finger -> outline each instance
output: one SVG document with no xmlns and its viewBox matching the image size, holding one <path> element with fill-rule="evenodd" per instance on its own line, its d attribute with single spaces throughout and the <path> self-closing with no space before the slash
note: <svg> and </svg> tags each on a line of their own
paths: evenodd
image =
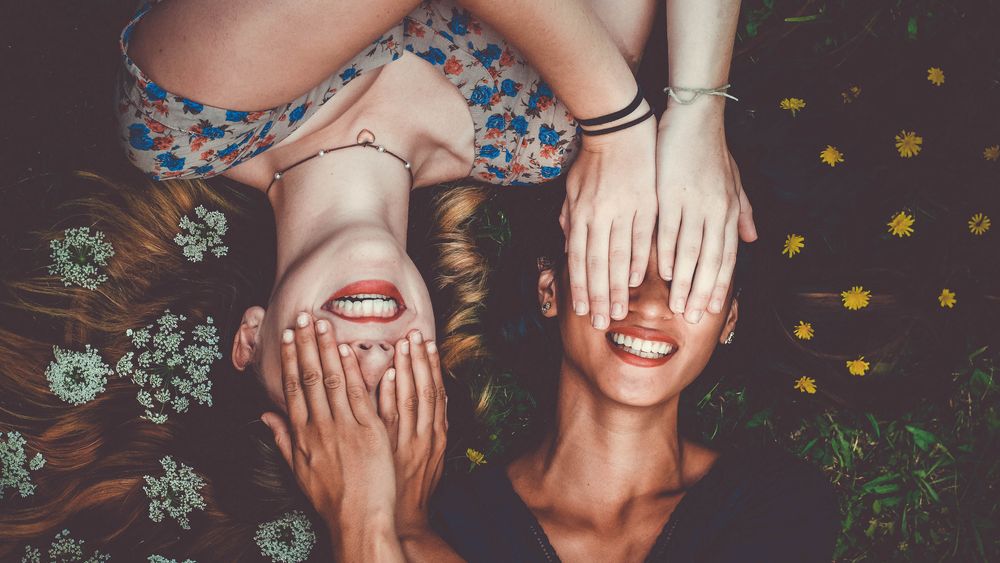
<svg viewBox="0 0 1000 563">
<path fill-rule="evenodd" d="M 308 408 L 310 420 L 327 421 L 331 419 L 330 406 L 323 385 L 323 372 L 318 350 L 313 324 L 313 320 L 307 312 L 301 312 L 296 319 L 295 340 L 298 364 L 301 377 L 302 388 Z"/>
<path fill-rule="evenodd" d="M 649 262 L 649 258 L 656 221 L 656 214 L 640 210 L 637 214 L 633 223 L 632 236 L 632 249 L 629 282 L 629 287 L 637 287 L 642 285 Z"/>
<path fill-rule="evenodd" d="M 433 341 L 428 341 L 426 347 L 429 365 L 433 383 L 437 390 L 436 403 L 434 413 L 433 429 L 435 446 L 443 447 L 446 440 L 447 424 L 447 395 L 442 376 L 440 358 L 436 343 Z"/>
<path fill-rule="evenodd" d="M 568 259 L 567 264 L 569 272 L 570 286 L 574 312 L 578 315 L 585 315 L 589 310 L 589 300 L 587 290 L 587 273 L 586 264 L 587 234 L 588 228 L 584 223 L 572 227 L 568 244 Z"/>
<path fill-rule="evenodd" d="M 410 342 L 405 338 L 396 343 L 395 347 L 394 366 L 396 370 L 396 388 L 397 410 L 399 416 L 398 427 L 398 443 L 408 443 L 412 438 L 416 422 L 417 407 L 418 403 L 410 362 Z"/>
<path fill-rule="evenodd" d="M 564 235 L 564 253 L 568 251 L 568 245 L 570 228 L 569 217 L 569 200 L 567 196 L 564 200 L 559 217 L 559 223 Z"/>
<path fill-rule="evenodd" d="M 379 422 L 374 405 L 369 396 L 357 358 L 350 346 L 346 344 L 339 344 L 338 348 L 345 375 L 345 390 L 354 419 L 362 426 L 371 426 Z"/>
<path fill-rule="evenodd" d="M 434 411 L 436 404 L 437 389 L 432 378 L 425 345 L 420 331 L 412 331 L 409 336 L 410 343 L 411 361 L 414 382 L 418 395 L 418 403 L 416 425 L 416 436 L 430 438 L 433 427 Z"/>
<path fill-rule="evenodd" d="M 319 335 L 319 347 L 323 378 L 323 385 L 329 409 L 336 421 L 337 416 L 346 415 L 350 409 L 347 397 L 344 370 L 330 323 L 323 319 L 316 322 L 316 330 Z"/>
<path fill-rule="evenodd" d="M 602 330 L 607 328 L 609 320 L 609 273 L 608 266 L 611 225 L 591 224 L 588 229 L 586 256 L 587 291 L 589 296 L 591 320 L 593 327 Z"/>
<path fill-rule="evenodd" d="M 300 428 L 305 425 L 308 419 L 308 409 L 302 391 L 298 368 L 297 355 L 294 342 L 294 331 L 290 329 L 285 329 L 282 334 L 281 354 L 282 374 L 282 384 L 287 413 L 293 427 Z"/>
<path fill-rule="evenodd" d="M 680 205 L 673 201 L 669 202 L 659 201 L 659 215 L 657 221 L 657 261 L 659 274 L 662 279 L 668 281 L 672 280 L 681 221 Z"/>
<path fill-rule="evenodd" d="M 399 419 L 396 402 L 396 386 L 395 382 L 396 376 L 396 372 L 394 368 L 389 368 L 379 383 L 378 414 L 387 430 L 390 440 L 391 446 L 394 452 L 397 444 L 398 432 L 398 421 Z"/>
<path fill-rule="evenodd" d="M 721 313 L 724 301 L 730 286 L 737 259 L 738 246 L 739 242 L 737 220 L 731 220 L 727 222 L 724 239 L 723 261 L 715 285 L 709 307 L 709 311 L 716 314 Z"/>
<path fill-rule="evenodd" d="M 696 323 L 701 320 L 707 307 L 722 265 L 726 223 L 722 220 L 710 217 L 705 221 L 700 253 L 698 257 L 690 294 L 685 309 L 685 319 L 691 323 Z"/>
<path fill-rule="evenodd" d="M 609 269 L 610 299 L 610 319 L 621 320 L 626 316 L 629 298 L 629 273 L 631 262 L 631 258 L 634 217 L 630 217 L 626 220 L 615 221 L 610 232 Z"/>
<path fill-rule="evenodd" d="M 736 180 L 736 185 L 738 190 L 740 209 L 738 223 L 740 238 L 746 242 L 751 242 L 757 239 L 758 235 L 753 218 L 753 210 L 741 180 L 740 172 L 736 164 L 730 154 L 730 160 Z"/>
<path fill-rule="evenodd" d="M 674 275 L 670 285 L 670 308 L 676 313 L 683 313 L 686 307 L 687 299 L 691 289 L 693 275 L 701 249 L 704 221 L 702 217 L 695 217 L 693 213 L 682 218 L 679 236 L 677 240 L 677 250 Z"/>
<path fill-rule="evenodd" d="M 285 461 L 290 468 L 294 468 L 292 455 L 291 437 L 288 426 L 285 421 L 281 416 L 274 413 L 264 413 L 261 417 L 261 421 L 271 430 L 277 447 Z"/>
</svg>

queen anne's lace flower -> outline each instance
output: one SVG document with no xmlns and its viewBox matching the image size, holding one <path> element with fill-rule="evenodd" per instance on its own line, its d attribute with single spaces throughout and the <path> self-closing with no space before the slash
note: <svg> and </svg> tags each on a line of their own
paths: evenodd
<svg viewBox="0 0 1000 563">
<path fill-rule="evenodd" d="M 41 454 L 37 453 L 29 462 L 24 447 L 27 440 L 17 431 L 9 431 L 4 440 L 4 435 L 0 431 L 0 499 L 4 499 L 4 493 L 7 488 L 16 489 L 22 498 L 32 495 L 37 487 L 31 482 L 29 471 L 39 470 L 46 462 Z"/>
<path fill-rule="evenodd" d="M 162 477 L 143 476 L 147 484 L 143 488 L 150 500 L 149 515 L 154 522 L 161 522 L 165 515 L 175 519 L 183 529 L 190 529 L 189 514 L 194 509 L 204 510 L 206 506 L 204 500 L 198 490 L 206 485 L 205 481 L 194 472 L 193 468 L 182 463 L 178 464 L 170 455 L 161 458 L 160 462 L 165 472 Z"/>
<path fill-rule="evenodd" d="M 64 238 L 50 241 L 52 263 L 48 271 L 50 275 L 59 275 L 65 286 L 76 285 L 92 290 L 109 278 L 100 271 L 114 254 L 113 246 L 104 240 L 104 233 L 97 231 L 91 235 L 89 227 L 69 228 L 64 231 Z"/>
<path fill-rule="evenodd" d="M 168 558 L 163 556 L 153 554 L 148 557 L 148 563 L 196 563 L 196 561 L 189 559 L 187 559 L 182 562 L 178 562 L 177 560 Z"/>
<path fill-rule="evenodd" d="M 186 332 L 179 328 L 179 322 L 187 320 L 185 316 L 171 314 L 168 309 L 155 323 L 138 330 L 129 330 L 125 333 L 131 337 L 135 350 L 127 353 L 116 364 L 115 371 L 120 377 L 129 376 L 141 388 L 137 394 L 138 401 L 145 409 L 145 417 L 157 424 L 165 423 L 168 417 L 164 411 L 168 404 L 177 413 L 184 413 L 192 400 L 211 406 L 212 400 L 210 393 L 212 384 L 208 377 L 212 363 L 221 357 L 217 330 L 211 317 L 206 317 L 206 324 L 198 325 L 191 331 L 191 342 L 184 344 Z"/>
<path fill-rule="evenodd" d="M 107 379 L 113 372 L 109 366 L 103 362 L 99 352 L 88 344 L 83 352 L 62 349 L 57 346 L 53 347 L 55 360 L 51 362 L 46 370 L 45 374 L 53 393 L 65 402 L 75 405 L 79 405 L 88 402 L 105 389 Z"/>
<path fill-rule="evenodd" d="M 307 560 L 316 542 L 316 537 L 309 519 L 302 511 L 296 510 L 285 514 L 278 518 L 259 525 L 255 535 L 255 541 L 261 550 L 261 554 L 270 557 L 275 563 L 298 563 Z"/>
<path fill-rule="evenodd" d="M 71 538 L 68 529 L 64 529 L 56 535 L 49 548 L 47 562 L 52 563 L 103 563 L 110 560 L 110 555 L 95 552 L 85 559 L 84 554 L 84 541 Z M 41 550 L 28 545 L 25 550 L 25 554 L 22 558 L 22 563 L 42 563 Z"/>
<path fill-rule="evenodd" d="M 222 244 L 222 236 L 227 232 L 228 226 L 225 216 L 219 211 L 207 211 L 204 207 L 199 205 L 194 211 L 200 222 L 193 220 L 187 216 L 182 217 L 179 226 L 183 231 L 175 236 L 174 242 L 183 248 L 183 255 L 193 262 L 201 262 L 205 252 L 209 251 L 217 257 L 225 256 L 228 251 L 228 247 Z"/>
</svg>

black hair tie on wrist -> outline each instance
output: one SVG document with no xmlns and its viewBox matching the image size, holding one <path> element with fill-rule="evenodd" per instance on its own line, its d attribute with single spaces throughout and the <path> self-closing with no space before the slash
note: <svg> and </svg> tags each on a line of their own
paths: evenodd
<svg viewBox="0 0 1000 563">
<path fill-rule="evenodd" d="M 583 136 L 594 136 L 607 134 L 619 131 L 636 125 L 644 121 L 653 115 L 653 110 L 651 109 L 641 116 L 631 121 L 604 129 L 596 130 L 588 130 L 580 128 L 579 130 Z"/>
<path fill-rule="evenodd" d="M 635 97 L 625 108 L 618 111 L 598 117 L 587 119 L 576 118 L 577 123 L 582 126 L 593 126 L 606 124 L 622 118 L 633 112 L 641 103 L 643 99 L 643 94 L 640 86 Z"/>
</svg>

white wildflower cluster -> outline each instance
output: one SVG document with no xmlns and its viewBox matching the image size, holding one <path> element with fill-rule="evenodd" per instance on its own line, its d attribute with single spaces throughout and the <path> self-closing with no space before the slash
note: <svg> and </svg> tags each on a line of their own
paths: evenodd
<svg viewBox="0 0 1000 563">
<path fill-rule="evenodd" d="M 188 216 L 182 217 L 179 226 L 183 231 L 175 236 L 174 242 L 183 248 L 183 254 L 191 262 L 201 262 L 205 252 L 210 252 L 217 257 L 225 256 L 228 251 L 228 247 L 222 244 L 222 237 L 227 231 L 228 227 L 226 217 L 219 211 L 208 211 L 200 204 L 194 211 L 200 221 L 193 220 Z"/>
<path fill-rule="evenodd" d="M 47 560 L 50 563 L 104 563 L 110 560 L 111 555 L 95 552 L 88 557 L 84 558 L 84 541 L 71 538 L 67 528 L 56 535 L 49 548 Z M 28 545 L 21 563 L 43 563 L 41 550 Z"/>
<path fill-rule="evenodd" d="M 316 537 L 309 519 L 302 511 L 296 510 L 285 514 L 278 518 L 259 525 L 255 535 L 255 541 L 260 548 L 262 555 L 270 557 L 273 562 L 280 563 L 299 563 L 307 560 L 316 542 Z"/>
<path fill-rule="evenodd" d="M 45 374 L 53 393 L 62 400 L 73 405 L 79 405 L 94 399 L 97 394 L 104 391 L 108 376 L 113 373 L 110 367 L 104 363 L 98 351 L 87 344 L 83 352 L 67 350 L 54 346 L 53 350 L 55 358 L 46 369 Z"/>
<path fill-rule="evenodd" d="M 99 270 L 107 265 L 108 261 L 114 254 L 113 246 L 104 240 L 104 233 L 97 231 L 92 235 L 88 227 L 65 229 L 63 238 L 50 241 L 52 263 L 49 268 L 49 275 L 59 275 L 65 286 L 76 285 L 92 290 L 109 278 Z"/>
<path fill-rule="evenodd" d="M 204 510 L 206 506 L 205 502 L 198 490 L 206 485 L 205 481 L 194 472 L 193 468 L 182 463 L 178 464 L 170 455 L 161 458 L 160 462 L 164 470 L 164 475 L 160 477 L 144 476 L 147 485 L 142 488 L 150 499 L 149 516 L 154 522 L 161 522 L 165 515 L 175 519 L 183 529 L 190 529 L 189 514 L 194 509 Z"/>
<path fill-rule="evenodd" d="M 4 434 L 0 431 L 0 499 L 4 498 L 5 490 L 9 487 L 17 491 L 22 498 L 32 495 L 37 487 L 31 482 L 29 471 L 36 471 L 44 465 L 45 461 L 41 453 L 37 453 L 29 462 L 24 447 L 27 440 L 17 431 L 9 431 L 5 439 Z"/>
<path fill-rule="evenodd" d="M 186 559 L 182 562 L 178 562 L 177 560 L 154 554 L 148 557 L 148 563 L 196 563 L 196 560 Z"/>
<path fill-rule="evenodd" d="M 188 319 L 183 315 L 173 315 L 168 309 L 155 323 L 138 330 L 129 329 L 126 334 L 131 337 L 135 350 L 126 353 L 116 364 L 115 371 L 121 377 L 129 376 L 141 388 L 137 395 L 138 402 L 146 409 L 145 417 L 157 424 L 165 423 L 168 418 L 164 410 L 169 405 L 177 413 L 184 413 L 192 400 L 211 406 L 212 400 L 210 393 L 212 384 L 208 377 L 212 363 L 221 357 L 218 334 L 212 318 L 207 316 L 206 324 L 198 325 L 192 330 L 190 342 L 185 343 L 186 332 L 179 328 L 179 323 Z"/>
</svg>

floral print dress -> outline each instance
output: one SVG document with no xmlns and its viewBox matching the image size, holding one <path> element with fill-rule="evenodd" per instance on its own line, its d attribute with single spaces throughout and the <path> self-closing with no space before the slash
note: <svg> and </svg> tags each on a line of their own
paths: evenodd
<svg viewBox="0 0 1000 563">
<path fill-rule="evenodd" d="M 407 50 L 429 62 L 456 86 L 466 98 L 475 128 L 475 155 L 469 177 L 494 184 L 521 185 L 540 183 L 560 175 L 573 160 L 580 142 L 576 122 L 533 68 L 495 31 L 449 0 L 425 2 L 327 79 L 302 96 L 279 107 L 257 111 L 236 111 L 212 106 L 172 94 L 149 79 L 127 55 L 128 40 L 136 24 L 159 0 L 145 1 L 121 33 L 120 46 L 124 64 L 116 91 L 120 139 L 130 160 L 154 179 L 213 177 L 265 151 L 289 135 L 354 78 L 395 60 Z"/>
</svg>

